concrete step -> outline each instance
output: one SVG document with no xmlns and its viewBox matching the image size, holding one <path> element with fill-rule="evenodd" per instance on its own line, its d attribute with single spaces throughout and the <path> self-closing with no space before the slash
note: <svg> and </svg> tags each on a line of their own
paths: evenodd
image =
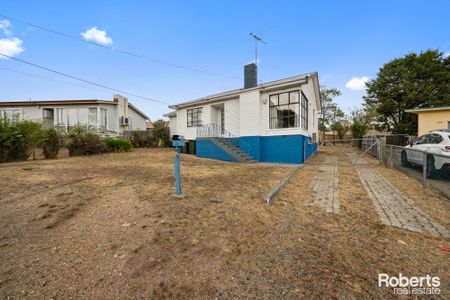
<svg viewBox="0 0 450 300">
<path fill-rule="evenodd" d="M 214 142 L 217 145 L 236 158 L 238 161 L 243 162 L 256 162 L 253 157 L 250 156 L 241 150 L 238 145 L 235 144 L 223 138 L 211 138 Z"/>
</svg>

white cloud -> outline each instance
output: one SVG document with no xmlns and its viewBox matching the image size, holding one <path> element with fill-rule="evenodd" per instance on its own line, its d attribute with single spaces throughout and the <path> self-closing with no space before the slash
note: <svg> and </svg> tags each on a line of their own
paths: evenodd
<svg viewBox="0 0 450 300">
<path fill-rule="evenodd" d="M 104 45 L 111 45 L 113 41 L 112 42 L 112 38 L 107 35 L 106 31 L 97 29 L 97 27 L 92 27 L 81 34 L 86 41 L 90 41 L 98 43 Z"/>
<path fill-rule="evenodd" d="M 446 58 L 450 56 L 450 52 L 446 52 L 445 54 L 444 52 L 444 58 Z"/>
<path fill-rule="evenodd" d="M 345 87 L 352 90 L 363 90 L 365 87 L 365 83 L 370 79 L 366 76 L 362 76 L 364 77 L 353 77 L 346 83 Z"/>
<path fill-rule="evenodd" d="M 16 37 L 12 37 L 14 38 L 8 38 L 0 39 L 0 53 L 13 57 L 18 55 L 21 53 L 25 50 L 22 46 L 23 42 L 22 40 Z M 7 59 L 7 57 L 0 55 L 0 59 Z"/>
<path fill-rule="evenodd" d="M 1 31 L 6 35 L 10 35 L 11 33 L 11 31 L 9 29 L 10 25 L 10 21 L 5 19 L 4 20 L 0 20 L 0 31 Z"/>
</svg>

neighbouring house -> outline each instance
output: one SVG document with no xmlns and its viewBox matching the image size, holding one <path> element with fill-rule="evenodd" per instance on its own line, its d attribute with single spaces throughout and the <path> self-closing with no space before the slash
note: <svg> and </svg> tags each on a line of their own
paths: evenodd
<svg viewBox="0 0 450 300">
<path fill-rule="evenodd" d="M 169 118 L 169 123 L 170 135 L 172 136 L 177 134 L 177 125 L 176 118 L 177 114 L 176 111 L 174 111 L 164 115 L 165 117 Z"/>
<path fill-rule="evenodd" d="M 235 162 L 240 161 L 252 161 L 286 163 L 302 163 L 316 152 L 318 135 L 318 116 L 321 110 L 320 102 L 318 73 L 315 72 L 257 85 L 257 67 L 254 63 L 244 67 L 244 88 L 229 91 L 204 97 L 187 102 L 168 106 L 176 111 L 166 114 L 170 121 L 170 128 L 171 134 L 184 135 L 191 148 L 195 140 L 196 156 Z"/>
<path fill-rule="evenodd" d="M 434 130 L 439 130 L 446 129 L 450 130 L 450 106 L 443 106 L 445 107 L 425 108 L 411 109 L 405 110 L 405 112 L 415 114 L 418 116 L 418 137 L 428 132 Z"/>
<path fill-rule="evenodd" d="M 124 131 L 139 130 L 146 130 L 149 117 L 129 102 L 127 98 L 120 95 L 113 95 L 113 101 L 105 100 L 59 100 L 4 102 L 0 102 L 0 117 L 15 120 L 29 120 L 43 123 L 44 128 L 55 128 L 62 132 L 67 132 L 72 128 L 76 126 L 82 126 L 92 131 L 108 133 L 107 132 L 120 134 Z"/>
</svg>

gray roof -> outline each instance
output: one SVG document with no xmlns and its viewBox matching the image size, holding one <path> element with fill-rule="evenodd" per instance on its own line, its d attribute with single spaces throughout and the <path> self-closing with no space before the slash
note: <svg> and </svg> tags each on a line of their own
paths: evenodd
<svg viewBox="0 0 450 300">
<path fill-rule="evenodd" d="M 318 72 L 312 72 L 304 74 L 290 77 L 282 79 L 261 84 L 255 87 L 246 89 L 241 88 L 219 93 L 214 94 L 185 102 L 169 105 L 169 108 L 176 109 L 189 106 L 207 102 L 211 102 L 224 100 L 230 98 L 235 97 L 243 92 L 268 88 L 276 86 L 290 83 L 295 82 L 301 80 L 307 80 L 311 77 L 317 79 L 316 81 L 317 89 L 319 89 L 318 76 Z"/>
</svg>

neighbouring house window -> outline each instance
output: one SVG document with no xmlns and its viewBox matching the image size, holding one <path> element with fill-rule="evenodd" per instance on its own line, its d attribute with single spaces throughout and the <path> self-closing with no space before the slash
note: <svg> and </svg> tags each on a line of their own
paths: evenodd
<svg viewBox="0 0 450 300">
<path fill-rule="evenodd" d="M 15 122 L 20 120 L 22 116 L 22 109 L 18 108 L 14 108 L 10 109 L 4 109 L 3 112 L 3 117 L 10 120 Z"/>
<path fill-rule="evenodd" d="M 301 127 L 306 130 L 308 129 L 308 104 L 309 106 L 308 100 L 304 94 L 305 93 L 301 92 Z"/>
<path fill-rule="evenodd" d="M 100 123 L 101 127 L 102 127 L 106 128 L 107 126 L 107 110 L 103 108 L 101 108 L 100 113 L 101 125 Z"/>
<path fill-rule="evenodd" d="M 269 100 L 269 128 L 271 129 L 282 128 L 299 127 L 299 100 L 300 96 L 299 91 L 294 91 L 283 93 L 270 95 Z"/>
<path fill-rule="evenodd" d="M 202 126 L 202 107 L 198 108 L 190 109 L 187 110 L 187 126 L 189 127 L 198 126 Z"/>
<path fill-rule="evenodd" d="M 88 120 L 89 124 L 96 124 L 98 122 L 97 117 L 97 108 L 89 108 Z"/>
</svg>

